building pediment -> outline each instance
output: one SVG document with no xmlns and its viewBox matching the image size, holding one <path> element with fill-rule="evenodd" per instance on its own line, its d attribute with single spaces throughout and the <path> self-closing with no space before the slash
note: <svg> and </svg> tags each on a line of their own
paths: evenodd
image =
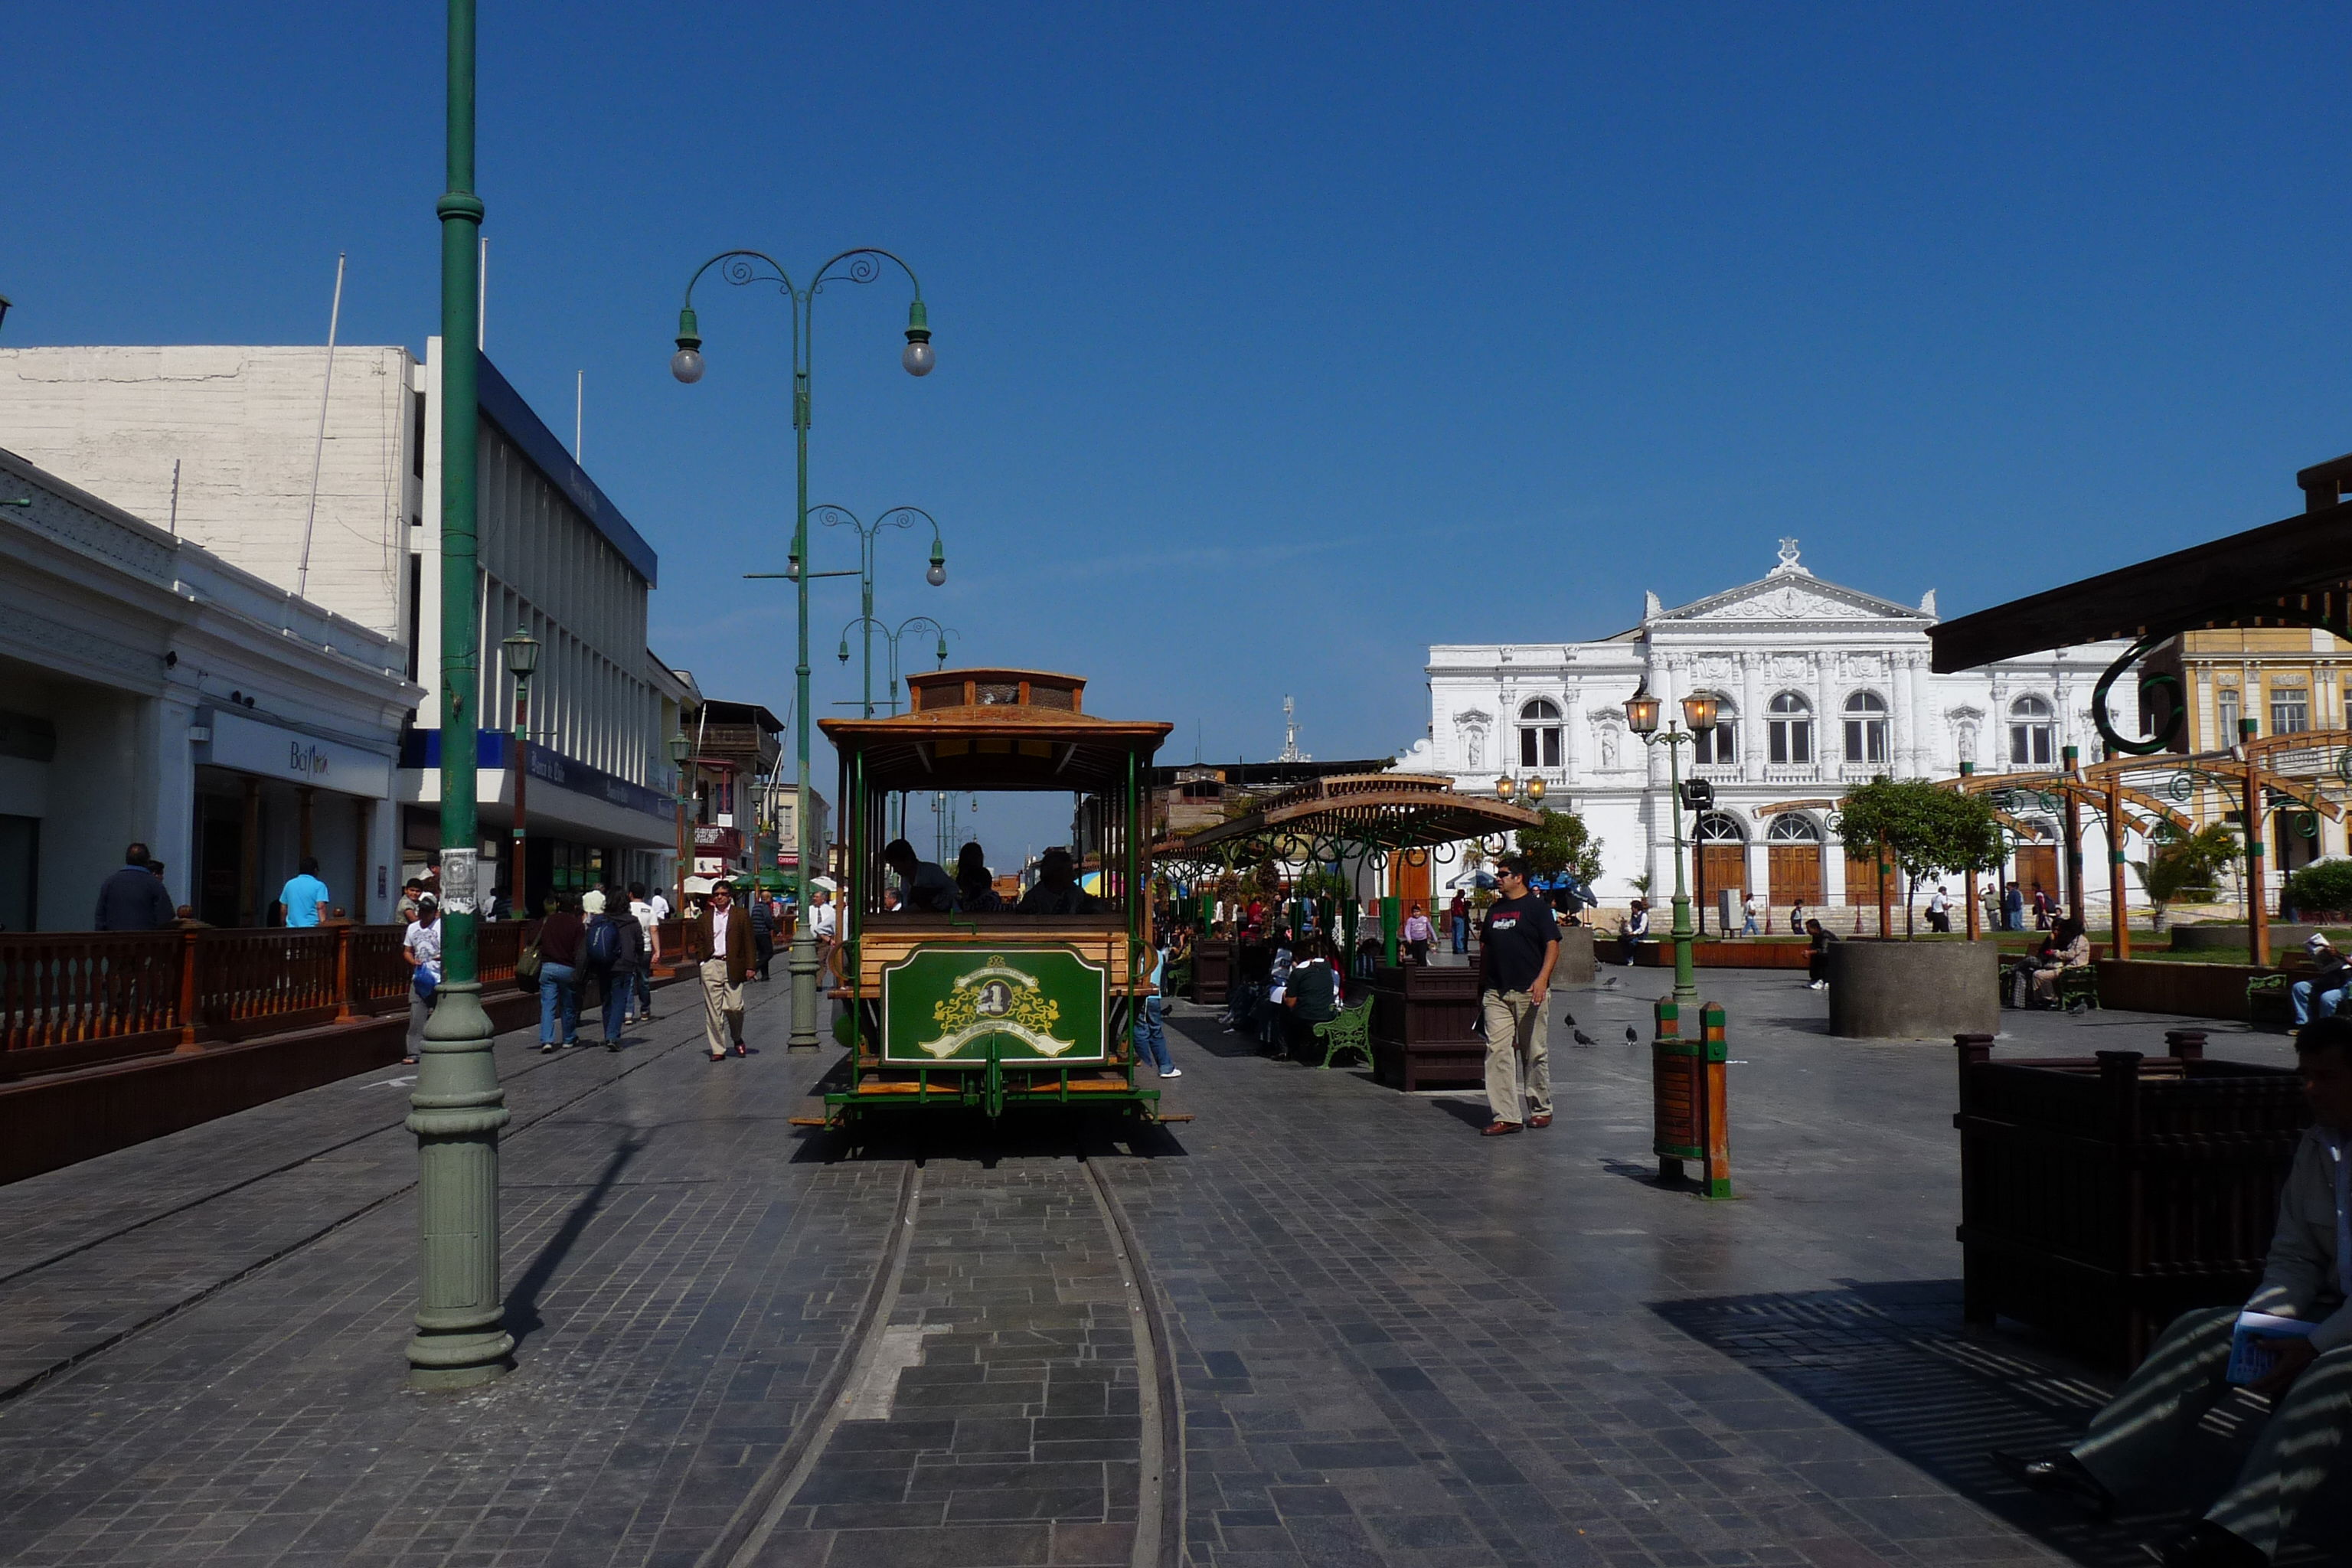
<svg viewBox="0 0 2352 1568">
<path fill-rule="evenodd" d="M 1870 595 L 1812 579 L 1775 575 L 1660 614 L 1653 618 L 1666 624 L 1782 622 L 1860 622 L 1924 626 L 1935 620 L 1932 615 Z"/>
</svg>

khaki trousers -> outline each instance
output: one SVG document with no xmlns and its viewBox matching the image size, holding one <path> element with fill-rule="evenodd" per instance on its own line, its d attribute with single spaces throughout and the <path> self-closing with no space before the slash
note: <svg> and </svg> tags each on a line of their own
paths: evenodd
<svg viewBox="0 0 2352 1568">
<path fill-rule="evenodd" d="M 1482 994 L 1481 1002 L 1486 1041 L 1486 1084 L 1493 1116 L 1499 1121 L 1522 1123 L 1528 1114 L 1549 1115 L 1552 1108 L 1548 1060 L 1549 1002 L 1538 1004 L 1525 991 L 1497 992 L 1490 990 Z"/>
<path fill-rule="evenodd" d="M 730 1045 L 742 1044 L 744 998 L 741 985 L 730 983 L 728 964 L 724 959 L 710 959 L 701 963 L 699 972 L 706 1007 L 706 1030 L 709 1053 L 714 1057 L 724 1055 Z"/>
<path fill-rule="evenodd" d="M 2352 1345 L 2327 1352 L 2309 1364 L 2246 1442 L 2242 1436 L 2236 1471 L 2198 1468 L 2199 1451 L 2176 1452 L 2207 1412 L 2233 1392 L 2224 1380 L 2238 1308 L 2192 1310 L 2177 1319 L 2115 1398 L 2093 1419 L 2088 1434 L 2071 1452 L 2110 1490 L 2127 1500 L 2158 1493 L 2169 1499 L 2202 1500 L 2227 1487 L 2203 1516 L 2268 1555 L 2274 1554 L 2301 1508 L 2326 1481 L 2352 1422 Z"/>
</svg>

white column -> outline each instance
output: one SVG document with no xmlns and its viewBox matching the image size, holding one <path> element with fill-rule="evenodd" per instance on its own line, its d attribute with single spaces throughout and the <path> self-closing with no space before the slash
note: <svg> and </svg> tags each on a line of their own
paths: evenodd
<svg viewBox="0 0 2352 1568">
<path fill-rule="evenodd" d="M 1562 761 L 1565 783 L 1570 786 L 1578 783 L 1579 755 L 1578 739 L 1580 723 L 1581 688 L 1570 682 L 1562 695 Z"/>
<path fill-rule="evenodd" d="M 1832 653 L 1819 650 L 1811 656 L 1812 666 L 1812 696 L 1815 708 L 1814 758 L 1822 778 L 1832 781 L 1841 778 L 1843 734 L 1832 699 Z"/>
<path fill-rule="evenodd" d="M 1934 689 L 1927 654 L 1915 652 L 1906 658 L 1906 686 L 1914 717 L 1913 731 L 1916 759 L 1916 776 L 1933 778 L 1945 769 L 1940 758 L 1944 731 L 1940 715 L 1936 712 Z"/>
<path fill-rule="evenodd" d="M 1759 667 L 1767 655 L 1743 650 L 1738 656 L 1740 669 L 1740 711 L 1738 731 L 1741 778 L 1750 782 L 1761 780 L 1766 734 Z"/>
</svg>

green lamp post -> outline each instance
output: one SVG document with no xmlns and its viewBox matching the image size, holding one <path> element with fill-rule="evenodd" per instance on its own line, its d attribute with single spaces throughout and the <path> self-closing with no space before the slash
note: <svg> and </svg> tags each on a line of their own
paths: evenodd
<svg viewBox="0 0 2352 1568">
<path fill-rule="evenodd" d="M 911 376 L 927 376 L 934 367 L 935 356 L 919 279 L 903 260 L 879 248 L 861 247 L 838 254 L 819 268 L 803 289 L 773 258 L 754 250 L 730 250 L 704 262 L 688 281 L 679 317 L 672 372 L 679 382 L 692 385 L 702 378 L 706 368 L 693 301 L 693 288 L 715 266 L 732 286 L 772 282 L 792 308 L 793 384 L 793 416 L 796 440 L 795 525 L 788 575 L 797 585 L 796 730 L 797 759 L 797 907 L 809 910 L 813 858 L 811 783 L 812 767 L 808 574 L 808 433 L 812 415 L 811 381 L 814 300 L 828 282 L 871 283 L 883 275 L 886 263 L 903 271 L 913 289 L 900 364 Z M 790 1049 L 813 1051 L 819 1046 L 816 1024 L 818 962 L 812 922 L 798 922 L 787 965 L 793 981 Z M 934 561 L 940 580 L 944 580 L 944 566 Z"/>
<path fill-rule="evenodd" d="M 1678 747 L 1695 742 L 1696 734 L 1713 730 L 1717 717 L 1717 700 L 1704 694 L 1686 695 L 1680 703 L 1686 731 L 1675 729 L 1671 721 L 1663 733 L 1659 729 L 1662 702 L 1647 691 L 1645 679 L 1624 705 L 1629 729 L 1647 744 L 1666 746 L 1669 760 L 1675 884 L 1672 931 L 1675 959 L 1675 1001 L 1695 1016 L 1698 999 L 1695 979 L 1691 908 L 1685 868 Z"/>
<path fill-rule="evenodd" d="M 880 515 L 869 526 L 845 509 L 829 505 L 813 509 L 813 515 L 826 527 L 852 527 L 860 537 L 861 622 L 864 626 L 862 676 L 863 679 L 862 717 L 872 719 L 874 706 L 871 690 L 873 630 L 882 624 L 874 619 L 873 584 L 877 536 L 884 527 L 912 528 L 918 520 L 929 525 L 934 535 L 926 580 L 932 587 L 941 586 L 946 580 L 945 558 L 939 523 L 927 512 L 916 507 L 898 507 Z"/>
<path fill-rule="evenodd" d="M 441 758 L 441 877 L 444 974 L 426 1028 L 407 1124 L 418 1141 L 419 1301 L 407 1352 L 412 1387 L 459 1389 L 491 1381 L 511 1368 L 513 1340 L 503 1329 L 499 1261 L 499 1131 L 509 1119 L 492 1054 L 493 1030 L 479 998 L 478 931 L 478 708 L 480 695 L 477 496 L 479 228 L 485 207 L 474 192 L 476 20 L 474 0 L 447 0 L 446 188 L 436 206 L 442 232 Z"/>
<path fill-rule="evenodd" d="M 513 783 L 512 826 L 509 882 L 509 918 L 525 919 L 530 914 L 527 895 L 526 812 L 528 758 L 529 692 L 541 645 L 529 634 L 528 626 L 520 626 L 501 642 L 506 663 L 516 682 L 510 762 Z"/>
</svg>

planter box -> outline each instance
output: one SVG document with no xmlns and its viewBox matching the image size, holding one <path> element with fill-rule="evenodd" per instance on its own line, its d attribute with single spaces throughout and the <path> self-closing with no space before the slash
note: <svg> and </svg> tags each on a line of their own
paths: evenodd
<svg viewBox="0 0 2352 1568">
<path fill-rule="evenodd" d="M 1561 929 L 1561 944 L 1553 979 L 1554 985 L 1580 986 L 1591 984 L 1596 977 L 1595 937 L 1592 928 L 1582 926 L 1568 926 Z"/>
<path fill-rule="evenodd" d="M 2249 980 L 2272 973 L 2251 965 L 2108 959 L 2097 962 L 2102 1007 L 2247 1022 L 2249 1016 L 2246 990 Z"/>
<path fill-rule="evenodd" d="M 1483 1083 L 1486 1041 L 1478 1032 L 1477 972 L 1475 968 L 1407 965 L 1378 967 L 1371 981 L 1372 1009 L 1370 1035 L 1376 1079 L 1409 1091 L 1437 1084 Z"/>
<path fill-rule="evenodd" d="M 1197 941 L 1194 944 L 1189 999 L 1196 1004 L 1222 1005 L 1227 1002 L 1234 967 L 1236 942 L 1230 939 Z"/>
<path fill-rule="evenodd" d="M 1852 1038 L 1948 1038 L 1962 1033 L 1993 1035 L 2000 1026 L 1998 951 L 1989 942 L 1895 941 L 1844 941 L 1831 945 L 1825 953 L 1831 1035 Z"/>
<path fill-rule="evenodd" d="M 2172 1031 L 2165 1058 L 2116 1050 L 2087 1058 L 1990 1061 L 1988 1035 L 1958 1039 L 1962 1215 L 1966 1317 L 1984 1324 L 2003 1314 L 2034 1325 L 2102 1364 L 2123 1371 L 2137 1363 L 2166 1323 L 2185 1310 L 2242 1302 L 2259 1281 L 2275 1219 L 2278 1195 L 2309 1113 L 2293 1070 L 2202 1059 L 2202 1032 Z"/>
</svg>

